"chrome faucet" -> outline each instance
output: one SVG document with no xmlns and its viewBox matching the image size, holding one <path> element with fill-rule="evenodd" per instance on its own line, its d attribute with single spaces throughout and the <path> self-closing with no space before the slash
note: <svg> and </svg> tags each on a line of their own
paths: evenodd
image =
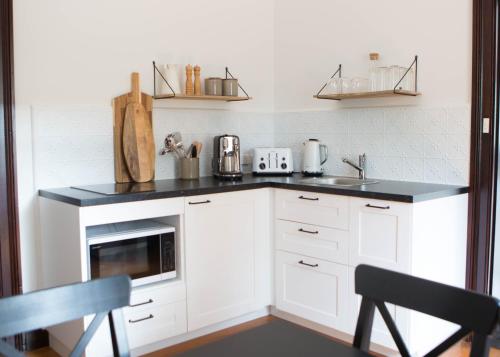
<svg viewBox="0 0 500 357">
<path fill-rule="evenodd" d="M 364 153 L 361 155 L 359 155 L 359 164 L 357 165 L 353 163 L 353 162 L 346 158 L 343 158 L 342 161 L 343 162 L 349 165 L 355 169 L 358 170 L 359 174 L 359 179 L 365 180 L 366 158 L 366 154 Z"/>
</svg>

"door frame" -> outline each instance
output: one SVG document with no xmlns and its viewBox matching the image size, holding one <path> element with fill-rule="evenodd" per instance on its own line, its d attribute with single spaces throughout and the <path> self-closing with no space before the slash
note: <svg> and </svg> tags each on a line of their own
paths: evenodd
<svg viewBox="0 0 500 357">
<path fill-rule="evenodd" d="M 495 225 L 495 207 L 497 184 L 497 162 L 499 118 L 498 108 L 500 87 L 499 72 L 499 33 L 498 28 L 500 0 L 473 0 L 473 45 L 471 129 L 470 174 L 467 262 L 467 288 L 484 293 L 491 293 L 492 256 Z M 489 123 L 482 118 L 490 118 Z"/>
<path fill-rule="evenodd" d="M 0 280 L 0 297 L 9 296 L 21 293 L 22 289 L 19 243 L 19 228 L 17 198 L 14 118 L 14 81 L 13 58 L 13 15 L 12 0 L 0 0 L 0 39 L 1 43 L 0 56 L 1 69 L 0 74 L 0 99 L 4 109 L 0 114 Z"/>
</svg>

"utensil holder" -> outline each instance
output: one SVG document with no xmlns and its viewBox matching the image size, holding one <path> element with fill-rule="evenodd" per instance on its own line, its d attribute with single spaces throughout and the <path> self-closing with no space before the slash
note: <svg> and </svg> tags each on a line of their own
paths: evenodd
<svg viewBox="0 0 500 357">
<path fill-rule="evenodd" d="M 191 180 L 198 179 L 199 177 L 199 158 L 182 158 L 180 159 L 181 169 L 181 179 L 186 180 Z"/>
</svg>

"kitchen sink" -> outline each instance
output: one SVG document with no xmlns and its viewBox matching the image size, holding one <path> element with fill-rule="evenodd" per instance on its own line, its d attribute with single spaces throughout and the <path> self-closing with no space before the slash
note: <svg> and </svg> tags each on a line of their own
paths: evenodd
<svg viewBox="0 0 500 357">
<path fill-rule="evenodd" d="M 301 182 L 311 184 L 325 185 L 340 186 L 359 186 L 378 183 L 378 181 L 374 180 L 352 178 L 346 177 L 315 177 L 301 180 Z"/>
</svg>

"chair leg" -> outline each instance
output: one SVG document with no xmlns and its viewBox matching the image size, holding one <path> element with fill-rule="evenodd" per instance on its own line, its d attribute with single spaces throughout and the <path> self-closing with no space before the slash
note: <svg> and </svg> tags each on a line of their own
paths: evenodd
<svg viewBox="0 0 500 357">
<path fill-rule="evenodd" d="M 490 346 L 490 342 L 488 338 L 488 336 L 478 334 L 474 334 L 472 339 L 470 357 L 487 357 L 489 356 Z"/>
<path fill-rule="evenodd" d="M 353 344 L 354 347 L 367 352 L 369 351 L 372 330 L 375 311 L 375 303 L 371 300 L 367 298 L 363 297 L 359 313 Z"/>
<path fill-rule="evenodd" d="M 129 357 L 129 350 L 124 320 L 123 313 L 121 309 L 111 310 L 108 316 L 110 327 L 111 336 L 113 348 L 113 352 L 115 357 Z"/>
</svg>

